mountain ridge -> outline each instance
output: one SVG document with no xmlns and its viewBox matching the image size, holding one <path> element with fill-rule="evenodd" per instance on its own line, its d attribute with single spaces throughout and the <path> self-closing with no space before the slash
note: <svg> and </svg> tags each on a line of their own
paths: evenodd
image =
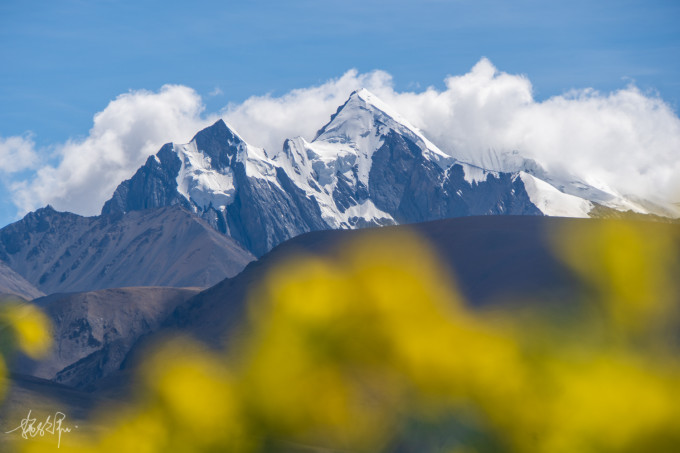
<svg viewBox="0 0 680 453">
<path fill-rule="evenodd" d="M 310 142 L 302 137 L 287 138 L 279 150 L 266 150 L 251 145 L 221 119 L 196 133 L 188 144 L 166 143 L 127 180 L 120 183 L 97 217 L 84 217 L 69 213 L 57 213 L 50 205 L 28 214 L 22 220 L 0 230 L 0 260 L 42 292 L 95 290 L 105 287 L 144 285 L 209 286 L 238 271 L 250 260 L 262 256 L 282 242 L 308 232 L 332 229 L 351 229 L 423 222 L 439 219 L 481 215 L 542 215 L 572 217 L 611 216 L 637 205 L 575 179 L 559 177 L 547 172 L 540 164 L 517 153 L 506 154 L 490 152 L 477 159 L 491 168 L 485 168 L 443 153 L 423 133 L 367 89 L 354 91 Z M 196 226 L 199 218 L 210 228 L 194 230 L 193 238 L 203 236 L 207 244 L 219 244 L 225 255 L 237 256 L 240 264 L 228 269 L 215 256 L 197 263 L 193 278 L 185 279 L 187 271 L 167 265 L 170 261 L 152 244 L 161 237 L 171 240 L 162 222 L 120 242 L 140 219 L 151 223 L 153 216 L 143 213 L 157 208 L 185 210 L 184 220 Z M 148 258 L 145 254 L 160 260 L 161 268 L 175 276 L 162 278 L 140 266 Z M 194 242 L 186 239 L 169 247 L 182 259 L 190 259 Z M 123 266 L 127 252 L 135 256 L 136 265 Z M 113 244 L 121 257 L 108 255 Z"/>
<path fill-rule="evenodd" d="M 542 178 L 545 172 L 536 162 L 517 157 L 512 171 L 486 169 L 457 159 L 444 153 L 398 113 L 366 89 L 352 92 L 310 143 L 302 137 L 287 138 L 279 150 L 266 150 L 250 145 L 221 119 L 198 132 L 188 144 L 167 143 L 128 180 L 121 183 L 102 209 L 102 214 L 126 213 L 132 210 L 176 204 L 186 207 L 257 256 L 261 256 L 279 243 L 306 232 L 340 228 L 350 229 L 425 221 L 472 215 L 553 215 L 585 218 L 601 200 L 593 201 L 564 191 Z"/>
<path fill-rule="evenodd" d="M 235 275 L 254 257 L 229 238 L 220 234 L 181 206 L 171 206 L 153 210 L 133 211 L 126 215 L 116 215 L 85 217 L 66 212 L 58 212 L 49 206 L 29 214 L 23 219 L 0 230 L 0 259 L 44 293 L 83 291 L 130 286 L 211 286 L 226 277 Z"/>
</svg>

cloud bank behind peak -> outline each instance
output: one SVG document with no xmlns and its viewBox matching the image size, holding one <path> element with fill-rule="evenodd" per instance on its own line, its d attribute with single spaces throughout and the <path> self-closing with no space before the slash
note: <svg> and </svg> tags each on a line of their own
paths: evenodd
<svg viewBox="0 0 680 453">
<path fill-rule="evenodd" d="M 483 57 L 467 74 L 446 77 L 444 89 L 429 88 L 419 92 L 396 92 L 390 74 L 379 70 L 366 73 L 350 70 L 340 77 L 312 87 L 296 89 L 281 96 L 252 96 L 242 103 L 226 105 L 220 112 L 206 113 L 201 95 L 187 86 L 166 85 L 156 92 L 141 90 L 120 95 L 94 116 L 93 126 L 86 137 L 56 144 L 49 149 L 37 149 L 29 136 L 0 138 L 0 156 L 12 156 L 11 164 L 1 164 L 0 173 L 20 214 L 51 203 L 55 208 L 93 216 L 120 182 L 130 177 L 149 155 L 153 154 L 166 142 L 186 143 L 198 130 L 222 116 L 249 143 L 271 150 L 280 148 L 287 137 L 303 136 L 309 141 L 354 90 L 367 88 L 400 113 L 445 152 L 465 161 L 483 164 L 491 149 L 500 154 L 516 150 L 542 164 L 547 170 L 565 177 L 573 176 L 597 186 L 607 187 L 624 195 L 664 202 L 680 201 L 680 118 L 658 95 L 642 92 L 632 84 L 612 93 L 601 93 L 587 88 L 573 91 L 541 101 L 534 99 L 530 80 L 526 76 L 504 73 Z M 29 176 L 18 170 L 32 169 Z"/>
</svg>

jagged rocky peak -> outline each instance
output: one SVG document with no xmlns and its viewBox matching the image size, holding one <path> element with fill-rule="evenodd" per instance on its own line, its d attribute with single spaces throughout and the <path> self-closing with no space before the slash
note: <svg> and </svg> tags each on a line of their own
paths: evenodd
<svg viewBox="0 0 680 453">
<path fill-rule="evenodd" d="M 183 144 L 166 143 L 155 155 L 149 157 L 145 164 L 129 179 L 120 184 L 110 200 L 106 202 L 101 214 L 122 213 L 138 210 L 178 204 L 197 212 L 213 208 L 220 211 L 232 202 L 236 189 L 234 169 L 240 165 L 243 173 L 250 176 L 275 179 L 275 170 L 264 161 L 264 151 L 248 144 L 221 119 L 210 126 L 198 132 L 189 143 Z"/>
<path fill-rule="evenodd" d="M 200 167 L 201 161 L 206 161 L 203 165 L 207 164 L 216 169 L 222 169 L 229 166 L 236 155 L 246 149 L 247 145 L 243 139 L 220 118 L 213 124 L 196 133 L 189 143 L 183 144 L 167 143 L 153 156 L 147 160 L 146 166 L 159 166 L 168 167 L 175 172 L 183 164 L 197 163 Z M 200 154 L 200 159 L 186 162 L 187 154 Z"/>
<path fill-rule="evenodd" d="M 221 212 L 233 202 L 239 178 L 235 176 L 235 171 L 244 176 L 270 181 L 278 185 L 275 167 L 269 161 L 263 149 L 250 145 L 221 119 L 211 126 L 199 132 L 190 143 L 182 145 L 174 145 L 174 149 L 180 160 L 180 168 L 177 173 L 176 182 L 179 193 L 197 209 L 204 211 L 211 207 Z"/>
<path fill-rule="evenodd" d="M 103 209 L 102 213 L 127 212 L 177 204 L 186 207 L 205 220 L 215 229 L 233 238 L 240 244 L 257 255 L 261 255 L 283 240 L 304 232 L 329 227 L 322 219 L 315 201 L 306 197 L 302 189 L 260 148 L 250 145 L 223 121 L 219 121 L 201 131 L 187 144 L 167 144 L 128 180 L 121 183 Z"/>
<path fill-rule="evenodd" d="M 211 126 L 202 130 L 187 144 L 174 145 L 173 150 L 179 161 L 180 165 L 175 174 L 175 182 L 179 193 L 195 209 L 205 209 L 212 205 L 220 209 L 232 202 L 235 191 L 234 177 L 232 167 L 240 153 L 246 152 L 247 144 L 220 119 Z"/>
<path fill-rule="evenodd" d="M 40 221 L 44 219 L 48 219 L 54 216 L 65 216 L 74 215 L 68 212 L 58 211 L 51 205 L 49 204 L 44 207 L 39 208 L 34 211 L 27 213 L 25 217 L 28 221 Z"/>
<path fill-rule="evenodd" d="M 174 144 L 173 147 L 176 154 L 181 158 L 183 154 L 197 152 L 201 154 L 201 158 L 209 161 L 210 165 L 215 169 L 223 169 L 230 166 L 234 163 L 234 158 L 240 160 L 244 159 L 243 155 L 246 154 L 261 151 L 250 145 L 232 128 L 225 123 L 223 119 L 219 119 L 212 125 L 203 129 L 196 134 L 188 144 Z M 187 162 L 192 164 L 197 162 Z"/>
<path fill-rule="evenodd" d="M 238 150 L 243 148 L 246 144 L 244 140 L 220 118 L 212 125 L 198 132 L 193 138 L 191 142 L 195 143 L 197 148 L 213 159 L 216 164 L 225 163 L 227 157 L 235 155 Z"/>
</svg>

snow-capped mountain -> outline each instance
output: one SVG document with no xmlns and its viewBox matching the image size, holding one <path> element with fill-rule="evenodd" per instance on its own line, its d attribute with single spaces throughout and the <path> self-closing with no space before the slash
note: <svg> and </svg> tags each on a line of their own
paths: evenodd
<svg viewBox="0 0 680 453">
<path fill-rule="evenodd" d="M 249 145 L 221 120 L 197 134 L 190 143 L 185 145 L 165 144 L 155 156 L 150 157 L 131 179 L 121 183 L 110 200 L 106 202 L 102 210 L 103 215 L 177 204 L 191 209 L 205 219 L 217 230 L 230 236 L 257 255 L 261 255 L 277 244 L 289 238 L 308 231 L 327 228 L 316 201 L 307 197 L 302 189 L 296 186 L 282 169 L 271 162 L 263 150 Z"/>
<path fill-rule="evenodd" d="M 362 90 L 352 95 L 310 144 L 301 137 L 284 143 L 283 152 L 273 157 L 295 180 L 320 203 L 325 220 L 333 227 L 353 227 L 358 223 L 383 223 L 390 221 L 401 223 L 477 214 L 539 214 L 584 217 L 593 206 L 586 201 L 574 198 L 538 181 L 527 172 L 529 166 L 514 169 L 488 168 L 463 162 L 445 154 L 397 113 L 367 90 Z M 418 188 L 408 179 L 412 176 L 423 178 Z M 501 196 L 504 190 L 515 198 L 514 202 Z M 425 195 L 424 190 L 428 184 L 432 186 Z M 523 181 L 514 187 L 517 177 Z M 540 212 L 536 212 L 529 204 L 534 204 Z M 400 187 L 407 182 L 411 187 Z M 522 198 L 530 197 L 530 203 Z"/>
<path fill-rule="evenodd" d="M 287 139 L 280 150 L 266 150 L 250 145 L 221 120 L 201 131 L 187 144 L 166 144 L 139 169 L 131 179 L 121 183 L 110 200 L 103 207 L 102 214 L 125 213 L 130 211 L 177 204 L 187 207 L 258 256 L 284 240 L 314 230 L 410 223 L 452 217 L 495 214 L 542 215 L 586 217 L 596 204 L 618 208 L 630 208 L 612 195 L 579 181 L 565 181 L 552 177 L 535 162 L 517 155 L 488 155 L 473 163 L 463 162 L 444 153 L 417 129 L 368 90 L 353 92 L 311 142 L 301 137 Z"/>
<path fill-rule="evenodd" d="M 369 188 L 378 174 L 373 170 L 374 158 L 380 160 L 380 152 L 388 136 L 391 140 L 402 137 L 418 149 L 417 153 L 429 166 L 433 165 L 440 170 L 445 170 L 453 161 L 425 138 L 415 128 L 366 90 L 362 90 L 352 94 L 348 100 L 319 132 L 311 143 L 300 137 L 286 141 L 281 151 L 274 155 L 272 160 L 286 171 L 299 187 L 303 188 L 309 197 L 315 199 L 320 205 L 324 219 L 331 228 L 348 228 L 369 224 L 391 224 L 398 223 L 391 212 L 378 208 L 375 203 L 381 204 L 372 194 Z"/>
</svg>

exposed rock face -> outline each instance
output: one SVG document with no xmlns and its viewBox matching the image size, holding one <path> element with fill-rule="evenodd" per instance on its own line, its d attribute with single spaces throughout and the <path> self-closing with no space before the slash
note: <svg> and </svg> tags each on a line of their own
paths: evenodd
<svg viewBox="0 0 680 453">
<path fill-rule="evenodd" d="M 477 182 L 470 182 L 465 179 L 465 172 L 462 164 L 454 163 L 445 170 L 432 161 L 425 159 L 421 150 L 409 139 L 391 132 L 385 139 L 384 143 L 373 156 L 373 164 L 369 176 L 369 192 L 376 207 L 381 210 L 390 213 L 398 223 L 412 223 L 445 218 L 478 215 L 542 215 L 541 211 L 531 202 L 521 180 L 510 173 L 489 173 L 484 180 Z"/>
<path fill-rule="evenodd" d="M 56 211 L 49 206 L 29 214 L 22 220 L 0 230 L 0 259 L 46 294 L 132 286 L 188 286 L 207 287 L 241 271 L 254 257 L 229 238 L 217 232 L 207 224 L 179 206 L 137 211 L 124 216 L 82 217 L 74 214 Z"/>
<path fill-rule="evenodd" d="M 181 163 L 177 155 L 173 152 L 171 144 L 165 144 L 155 156 L 150 156 L 144 165 L 140 168 L 132 179 L 125 181 L 118 186 L 112 198 L 106 202 L 102 210 L 102 214 L 122 213 L 126 212 L 173 205 L 178 204 L 190 210 L 190 203 L 177 192 L 176 174 L 181 169 Z"/>
</svg>

